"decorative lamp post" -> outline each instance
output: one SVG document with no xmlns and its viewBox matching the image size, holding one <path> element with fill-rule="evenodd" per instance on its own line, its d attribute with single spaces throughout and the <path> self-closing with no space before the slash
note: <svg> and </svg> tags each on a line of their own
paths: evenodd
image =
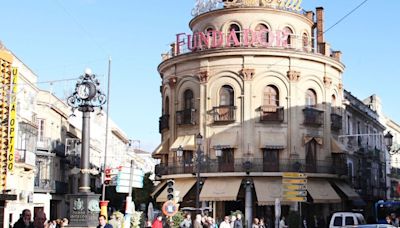
<svg viewBox="0 0 400 228">
<path fill-rule="evenodd" d="M 200 179 L 201 163 L 201 159 L 202 155 L 201 146 L 203 142 L 203 137 L 200 133 L 196 136 L 197 154 L 196 160 L 197 162 L 197 173 L 196 178 L 197 176 L 196 185 L 196 210 L 198 211 L 200 208 L 199 193 L 200 195 Z"/>
<path fill-rule="evenodd" d="M 176 153 L 177 153 L 177 157 L 180 158 L 183 156 L 183 150 L 182 146 L 179 146 Z"/>
<path fill-rule="evenodd" d="M 396 148 L 392 148 L 393 144 L 393 136 L 390 132 L 390 131 L 385 135 L 384 136 L 385 144 L 387 147 L 387 149 L 390 155 L 392 155 L 397 154 L 400 150 L 400 148 L 394 149 Z"/>
<path fill-rule="evenodd" d="M 100 84 L 90 69 L 86 69 L 84 75 L 80 76 L 75 88 L 75 92 L 68 98 L 67 103 L 72 108 L 73 113 L 76 109 L 82 113 L 81 159 L 80 166 L 80 172 L 79 193 L 70 196 L 70 220 L 72 227 L 89 227 L 98 225 L 97 218 L 100 211 L 99 204 L 99 195 L 95 194 L 90 191 L 90 113 L 94 111 L 96 107 L 102 110 L 102 106 L 106 103 L 106 97 L 100 90 Z"/>
</svg>

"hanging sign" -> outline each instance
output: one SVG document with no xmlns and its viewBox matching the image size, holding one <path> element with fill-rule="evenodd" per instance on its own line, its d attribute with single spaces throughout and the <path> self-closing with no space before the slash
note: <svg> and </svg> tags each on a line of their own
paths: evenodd
<svg viewBox="0 0 400 228">
<path fill-rule="evenodd" d="M 12 172 L 14 170 L 15 160 L 15 143 L 16 119 L 17 114 L 16 111 L 17 101 L 16 96 L 17 92 L 18 72 L 18 68 L 12 68 L 12 79 L 10 93 L 10 104 L 9 131 L 9 149 L 7 157 L 7 167 L 8 171 Z"/>
</svg>

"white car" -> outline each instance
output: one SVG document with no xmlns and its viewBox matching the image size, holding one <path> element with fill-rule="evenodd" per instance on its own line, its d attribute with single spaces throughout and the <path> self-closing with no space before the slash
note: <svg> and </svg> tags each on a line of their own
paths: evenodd
<svg viewBox="0 0 400 228">
<path fill-rule="evenodd" d="M 336 228 L 350 226 L 348 227 L 354 226 L 361 225 L 366 223 L 364 218 L 362 214 L 358 213 L 350 212 L 337 212 L 332 215 L 329 225 L 329 228 Z"/>
</svg>

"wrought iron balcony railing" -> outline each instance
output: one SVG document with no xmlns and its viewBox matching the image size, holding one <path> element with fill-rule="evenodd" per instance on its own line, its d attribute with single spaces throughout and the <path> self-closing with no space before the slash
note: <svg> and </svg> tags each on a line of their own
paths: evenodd
<svg viewBox="0 0 400 228">
<path fill-rule="evenodd" d="M 214 124 L 215 123 L 234 122 L 236 119 L 236 114 L 235 116 L 236 110 L 236 106 L 224 105 L 223 106 L 213 107 Z"/>
<path fill-rule="evenodd" d="M 34 185 L 34 191 L 37 192 L 55 193 L 56 189 L 56 184 L 54 180 L 45 179 L 35 178 Z"/>
<path fill-rule="evenodd" d="M 282 122 L 284 119 L 284 109 L 283 107 L 273 106 L 262 106 L 259 108 L 260 112 L 260 121 L 263 122 Z"/>
<path fill-rule="evenodd" d="M 321 110 L 316 109 L 308 107 L 304 109 L 303 108 L 304 118 L 304 124 L 306 125 L 317 126 L 321 126 L 323 123 L 323 111 Z"/>
<path fill-rule="evenodd" d="M 37 145 L 36 143 L 37 147 L 36 146 L 37 150 L 46 151 L 50 151 L 51 149 L 51 139 L 47 137 L 42 137 L 37 140 Z"/>
<path fill-rule="evenodd" d="M 169 114 L 166 114 L 162 115 L 159 119 L 159 132 L 160 134 L 163 130 L 168 129 L 169 129 Z"/>
<path fill-rule="evenodd" d="M 335 113 L 331 113 L 331 129 L 334 130 L 341 130 L 342 128 L 342 116 L 338 114 Z"/>
<path fill-rule="evenodd" d="M 195 123 L 195 109 L 191 108 L 193 109 L 187 109 L 179 111 L 176 112 L 176 121 L 177 125 L 194 125 Z"/>
<path fill-rule="evenodd" d="M 264 161 L 263 158 L 253 158 L 251 159 L 235 159 L 233 163 L 226 163 L 216 160 L 209 159 L 201 164 L 201 173 L 233 172 L 302 172 L 315 173 L 336 174 L 343 175 L 347 173 L 347 166 L 345 163 L 341 164 L 334 164 L 333 160 L 320 160 L 309 162 L 305 160 L 293 159 L 288 160 L 286 159 L 281 159 L 278 161 Z M 156 166 L 156 174 L 159 175 L 184 174 L 195 173 L 197 170 L 196 164 L 191 165 L 179 163 L 167 164 L 162 163 Z"/>
</svg>

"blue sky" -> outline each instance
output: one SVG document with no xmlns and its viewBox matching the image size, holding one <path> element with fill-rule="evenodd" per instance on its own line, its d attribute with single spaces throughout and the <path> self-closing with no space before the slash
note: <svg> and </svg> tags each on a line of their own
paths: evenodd
<svg viewBox="0 0 400 228">
<path fill-rule="evenodd" d="M 176 32 L 188 32 L 188 23 L 192 17 L 191 13 L 195 0 L 147 1 L 123 0 L 110 1 L 92 0 L 42 0 L 38 1 L 20 0 L 18 1 L 2 1 L 1 5 L 2 29 L 0 29 L 0 40 L 39 76 L 39 87 L 54 91 L 60 96 L 66 95 L 74 86 L 74 81 L 48 83 L 48 81 L 74 78 L 79 76 L 86 67 L 90 67 L 99 77 L 105 89 L 107 72 L 108 56 L 112 57 L 112 70 L 110 112 L 113 120 L 133 139 L 141 141 L 141 147 L 151 152 L 161 140 L 158 131 L 158 119 L 161 113 L 160 77 L 156 69 L 161 60 L 161 53 L 167 51 L 170 43 L 174 41 Z M 344 87 L 360 99 L 375 93 L 381 97 L 385 114 L 400 123 L 398 101 L 400 96 L 398 92 L 400 81 L 400 62 L 398 58 L 400 33 L 398 29 L 400 1 L 386 1 L 370 0 L 350 16 L 326 33 L 326 40 L 331 44 L 333 49 L 343 51 L 343 62 L 346 66 L 344 77 Z M 364 0 L 303 0 L 303 9 L 313 10 L 318 6 L 324 6 L 326 17 L 325 27 L 327 29 Z"/>
</svg>

